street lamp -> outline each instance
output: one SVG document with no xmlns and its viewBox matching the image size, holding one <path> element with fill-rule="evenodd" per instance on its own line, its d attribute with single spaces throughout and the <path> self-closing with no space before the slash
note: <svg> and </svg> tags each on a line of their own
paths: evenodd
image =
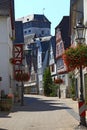
<svg viewBox="0 0 87 130">
<path fill-rule="evenodd" d="M 76 43 L 80 43 L 79 44 L 84 42 L 85 40 L 86 28 L 83 24 L 79 21 L 75 27 L 74 27 L 76 35 L 76 39 L 74 39 L 78 42 Z"/>
<path fill-rule="evenodd" d="M 82 66 L 80 66 L 80 94 L 79 107 L 80 121 L 80 125 L 86 126 L 86 122 L 85 113 L 85 104 L 83 90 L 83 75 Z M 76 40 L 78 44 L 83 44 L 81 43 L 85 42 L 85 41 L 86 27 L 79 21 L 78 23 L 74 28 L 76 32 Z M 81 109 L 84 109 L 83 113 L 80 113 L 80 107 L 81 105 Z M 83 110 L 81 110 L 81 111 L 82 111 Z"/>
</svg>

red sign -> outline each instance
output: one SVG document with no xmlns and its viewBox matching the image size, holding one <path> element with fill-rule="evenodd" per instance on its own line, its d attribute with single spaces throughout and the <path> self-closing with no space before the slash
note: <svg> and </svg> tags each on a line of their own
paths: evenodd
<svg viewBox="0 0 87 130">
<path fill-rule="evenodd" d="M 13 52 L 15 63 L 16 65 L 21 64 L 22 64 L 23 56 L 23 44 L 17 44 L 13 46 Z"/>
<path fill-rule="evenodd" d="M 15 74 L 20 72 L 24 70 L 20 68 L 22 67 L 21 66 L 23 61 L 23 44 L 17 44 L 13 46 L 13 55 L 15 63 L 14 66 L 14 77 L 15 75 Z"/>
</svg>

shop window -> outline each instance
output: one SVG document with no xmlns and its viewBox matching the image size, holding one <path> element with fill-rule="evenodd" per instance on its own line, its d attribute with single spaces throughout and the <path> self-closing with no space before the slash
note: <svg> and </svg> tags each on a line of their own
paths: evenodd
<svg viewBox="0 0 87 130">
<path fill-rule="evenodd" d="M 32 74 L 31 77 L 31 81 L 34 81 L 35 79 L 35 74 Z"/>
</svg>

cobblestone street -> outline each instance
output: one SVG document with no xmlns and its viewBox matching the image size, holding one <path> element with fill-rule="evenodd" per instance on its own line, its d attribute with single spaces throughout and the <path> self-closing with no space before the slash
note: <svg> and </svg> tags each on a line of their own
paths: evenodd
<svg viewBox="0 0 87 130">
<path fill-rule="evenodd" d="M 24 102 L 24 106 L 16 105 L 15 105 L 10 113 L 5 112 L 7 113 L 0 112 L 0 130 L 76 130 L 76 129 L 79 124 L 78 106 L 77 101 L 73 101 L 72 99 L 60 99 L 57 97 L 48 97 L 36 95 L 25 95 Z M 83 128 L 78 129 L 81 130 L 83 130 Z"/>
</svg>

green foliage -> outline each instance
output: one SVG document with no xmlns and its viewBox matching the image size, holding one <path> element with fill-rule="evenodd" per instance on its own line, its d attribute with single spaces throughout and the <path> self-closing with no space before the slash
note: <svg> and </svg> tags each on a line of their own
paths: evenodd
<svg viewBox="0 0 87 130">
<path fill-rule="evenodd" d="M 52 81 L 51 72 L 50 74 L 50 69 L 48 68 L 46 68 L 44 72 L 43 81 L 44 90 L 44 94 L 47 96 L 50 96 L 50 93 L 52 93 L 52 89 L 51 86 L 53 82 Z"/>
<path fill-rule="evenodd" d="M 52 80 L 51 73 L 50 74 L 50 69 L 48 68 L 46 68 L 44 72 L 43 82 L 44 90 L 44 95 L 47 96 L 54 96 L 52 97 L 57 96 L 57 90 L 59 86 L 59 85 L 54 83 Z"/>
<path fill-rule="evenodd" d="M 57 96 L 57 90 L 59 87 L 60 86 L 56 84 L 52 84 L 51 86 L 52 92 L 51 91 L 50 96 L 54 97 Z"/>
</svg>

